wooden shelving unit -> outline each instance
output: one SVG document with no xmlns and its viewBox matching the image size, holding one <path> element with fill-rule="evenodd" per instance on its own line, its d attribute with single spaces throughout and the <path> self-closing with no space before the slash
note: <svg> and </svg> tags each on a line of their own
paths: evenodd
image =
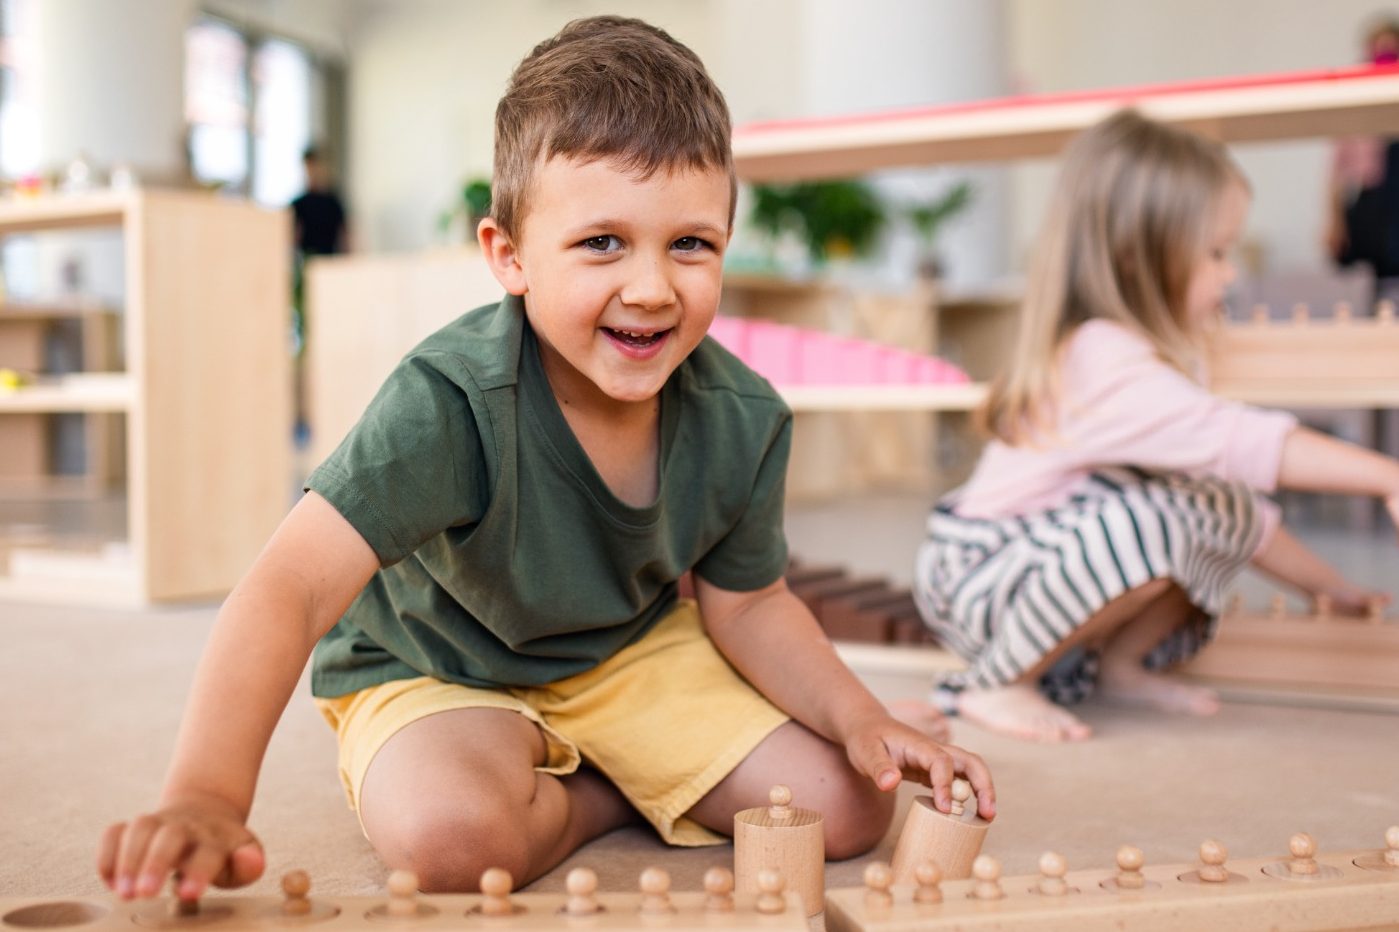
<svg viewBox="0 0 1399 932">
<path fill-rule="evenodd" d="M 120 314 L 126 365 L 121 371 L 73 373 L 0 392 L 0 421 L 61 412 L 122 415 L 125 445 L 124 480 L 117 496 L 125 511 L 125 535 L 116 539 L 30 526 L 10 536 L 0 526 L 0 599 L 137 604 L 217 596 L 226 593 L 246 569 L 285 513 L 292 496 L 290 359 L 288 347 L 290 223 L 285 214 L 197 192 L 132 191 L 0 202 L 0 237 L 105 226 L 122 231 L 125 299 Z M 10 307 L 15 318 L 102 313 L 83 307 Z M 69 477 L 50 477 L 35 498 L 61 496 L 78 485 Z"/>
</svg>

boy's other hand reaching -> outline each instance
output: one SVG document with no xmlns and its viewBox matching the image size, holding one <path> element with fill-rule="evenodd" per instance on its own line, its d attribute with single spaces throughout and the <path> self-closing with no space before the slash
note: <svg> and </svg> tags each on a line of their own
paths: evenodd
<svg viewBox="0 0 1399 932">
<path fill-rule="evenodd" d="M 265 856 L 260 842 L 244 825 L 241 817 L 227 803 L 203 798 L 178 801 L 128 822 L 112 824 L 104 833 L 98 855 L 98 872 L 106 884 L 122 899 L 158 896 L 171 873 L 179 875 L 178 898 L 186 900 L 198 899 L 210 885 L 227 888 L 244 886 L 261 876 L 265 867 Z"/>
<path fill-rule="evenodd" d="M 995 792 L 989 769 L 979 756 L 956 746 L 939 743 L 920 730 L 885 714 L 854 723 L 844 743 L 848 758 L 855 769 L 871 778 L 881 790 L 894 791 L 903 779 L 913 780 L 932 788 L 935 807 L 945 813 L 951 810 L 951 785 L 955 775 L 963 775 L 971 784 L 977 798 L 977 812 L 983 819 L 991 820 L 996 816 Z"/>
</svg>

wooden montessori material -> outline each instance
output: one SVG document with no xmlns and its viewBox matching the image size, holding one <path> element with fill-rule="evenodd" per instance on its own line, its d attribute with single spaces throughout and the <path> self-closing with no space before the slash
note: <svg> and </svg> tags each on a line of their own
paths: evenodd
<svg viewBox="0 0 1399 932">
<path fill-rule="evenodd" d="M 753 895 L 760 891 L 759 873 L 772 868 L 786 880 L 786 889 L 799 895 L 809 917 L 824 910 L 824 843 L 821 813 L 791 806 L 792 795 L 788 786 L 776 785 L 770 792 L 770 805 L 741 811 L 734 817 L 734 834 L 736 891 Z"/>
<path fill-rule="evenodd" d="M 913 801 L 895 849 L 891 866 L 896 884 L 913 883 L 918 865 L 929 861 L 936 864 L 946 879 L 964 879 L 972 876 L 973 863 L 980 852 L 990 823 L 976 815 L 976 805 L 969 782 L 954 779 L 952 790 L 953 800 L 952 815 L 937 811 L 931 796 L 918 796 Z M 969 819 L 966 809 L 971 800 Z"/>
<path fill-rule="evenodd" d="M 764 871 L 765 886 L 758 896 L 733 895 L 729 871 L 717 867 L 705 881 L 710 892 L 671 892 L 669 874 L 653 866 L 640 875 L 636 892 L 597 892 L 597 874 L 586 868 L 574 868 L 567 877 L 568 894 L 514 893 L 509 873 L 496 868 L 482 876 L 482 894 L 419 894 L 417 877 L 410 871 L 394 871 L 387 881 L 387 896 L 312 896 L 310 878 L 298 870 L 283 876 L 284 898 L 212 895 L 196 901 L 180 901 L 176 898 L 122 902 L 105 896 L 56 901 L 0 896 L 0 930 L 7 932 L 50 929 L 72 932 L 141 932 L 152 929 L 181 932 L 273 932 L 277 930 L 383 930 L 433 932 L 483 930 L 518 932 L 569 929 L 603 932 L 614 929 L 650 930 L 654 932 L 702 932 L 758 930 L 809 932 L 809 923 L 795 896 L 783 892 L 777 871 Z"/>
</svg>

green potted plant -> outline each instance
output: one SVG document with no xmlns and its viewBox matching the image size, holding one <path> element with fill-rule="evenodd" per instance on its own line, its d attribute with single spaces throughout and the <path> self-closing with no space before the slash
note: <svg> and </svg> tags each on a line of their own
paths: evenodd
<svg viewBox="0 0 1399 932">
<path fill-rule="evenodd" d="M 941 197 L 906 208 L 905 215 L 917 232 L 920 241 L 919 274 L 927 278 L 940 278 L 942 271 L 942 262 L 936 250 L 936 237 L 942 226 L 950 219 L 966 208 L 972 200 L 973 189 L 970 183 L 963 181 L 948 189 Z"/>
<path fill-rule="evenodd" d="M 454 238 L 458 235 L 468 242 L 474 242 L 477 228 L 481 220 L 490 215 L 491 188 L 489 179 L 479 177 L 468 180 L 463 186 L 460 198 L 455 205 L 441 214 L 438 219 L 439 230 L 444 234 Z M 453 227 L 460 222 L 464 228 L 458 233 Z"/>
<path fill-rule="evenodd" d="M 798 237 L 804 244 L 813 263 L 819 266 L 833 259 L 865 256 L 871 251 L 888 220 L 887 210 L 871 186 L 861 180 L 844 179 L 801 182 L 784 185 L 759 184 L 752 187 L 753 205 L 749 214 L 749 222 L 772 241 L 789 232 Z"/>
</svg>

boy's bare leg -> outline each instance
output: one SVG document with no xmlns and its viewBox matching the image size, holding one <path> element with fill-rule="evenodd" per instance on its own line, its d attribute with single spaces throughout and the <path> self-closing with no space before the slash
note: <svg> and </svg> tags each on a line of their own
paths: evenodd
<svg viewBox="0 0 1399 932">
<path fill-rule="evenodd" d="M 1389 594 L 1353 584 L 1334 567 L 1308 548 L 1285 528 L 1278 527 L 1264 548 L 1255 555 L 1251 563 L 1260 571 L 1283 583 L 1297 588 L 1309 596 L 1328 595 L 1332 600 L 1333 608 L 1337 613 L 1361 616 L 1368 612 L 1370 600 L 1378 598 L 1386 605 L 1390 600 Z"/>
<path fill-rule="evenodd" d="M 771 786 L 783 783 L 791 788 L 794 806 L 822 812 L 826 858 L 840 860 L 868 852 L 882 839 L 893 816 L 896 794 L 879 790 L 871 779 L 856 772 L 850 765 L 844 749 L 824 739 L 793 720 L 777 728 L 727 776 L 686 813 L 691 819 L 713 830 L 731 836 L 734 815 L 741 810 L 767 805 Z"/>
<path fill-rule="evenodd" d="M 360 797 L 360 815 L 370 841 L 388 866 L 414 869 L 424 892 L 470 891 L 477 889 L 481 873 L 492 867 L 505 868 L 519 887 L 545 873 L 587 841 L 639 818 L 612 783 L 593 770 L 584 770 L 562 778 L 534 771 L 545 760 L 546 746 L 541 730 L 519 713 L 500 709 L 466 709 L 437 713 L 410 724 L 394 735 L 375 756 L 363 781 Z"/>
<path fill-rule="evenodd" d="M 1102 650 L 1100 661 L 1099 689 L 1103 697 L 1170 711 L 1203 716 L 1216 713 L 1220 706 L 1217 693 L 1207 688 L 1188 684 L 1170 674 L 1149 670 L 1142 666 L 1142 660 L 1194 611 L 1183 589 L 1173 585 L 1167 593 L 1147 606 L 1134 622 L 1119 628 L 1107 641 Z"/>
<path fill-rule="evenodd" d="M 1091 737 L 1091 728 L 1075 715 L 1043 696 L 1036 687 L 1038 679 L 1072 648 L 1101 642 L 1139 617 L 1152 603 L 1167 597 L 1176 584 L 1159 578 L 1133 589 L 1107 604 L 1061 642 L 1034 667 L 1012 684 L 992 689 L 967 689 L 958 695 L 958 713 L 964 718 L 989 730 L 1019 738 L 1044 742 L 1077 741 Z M 1177 623 L 1186 619 L 1183 611 Z"/>
</svg>

